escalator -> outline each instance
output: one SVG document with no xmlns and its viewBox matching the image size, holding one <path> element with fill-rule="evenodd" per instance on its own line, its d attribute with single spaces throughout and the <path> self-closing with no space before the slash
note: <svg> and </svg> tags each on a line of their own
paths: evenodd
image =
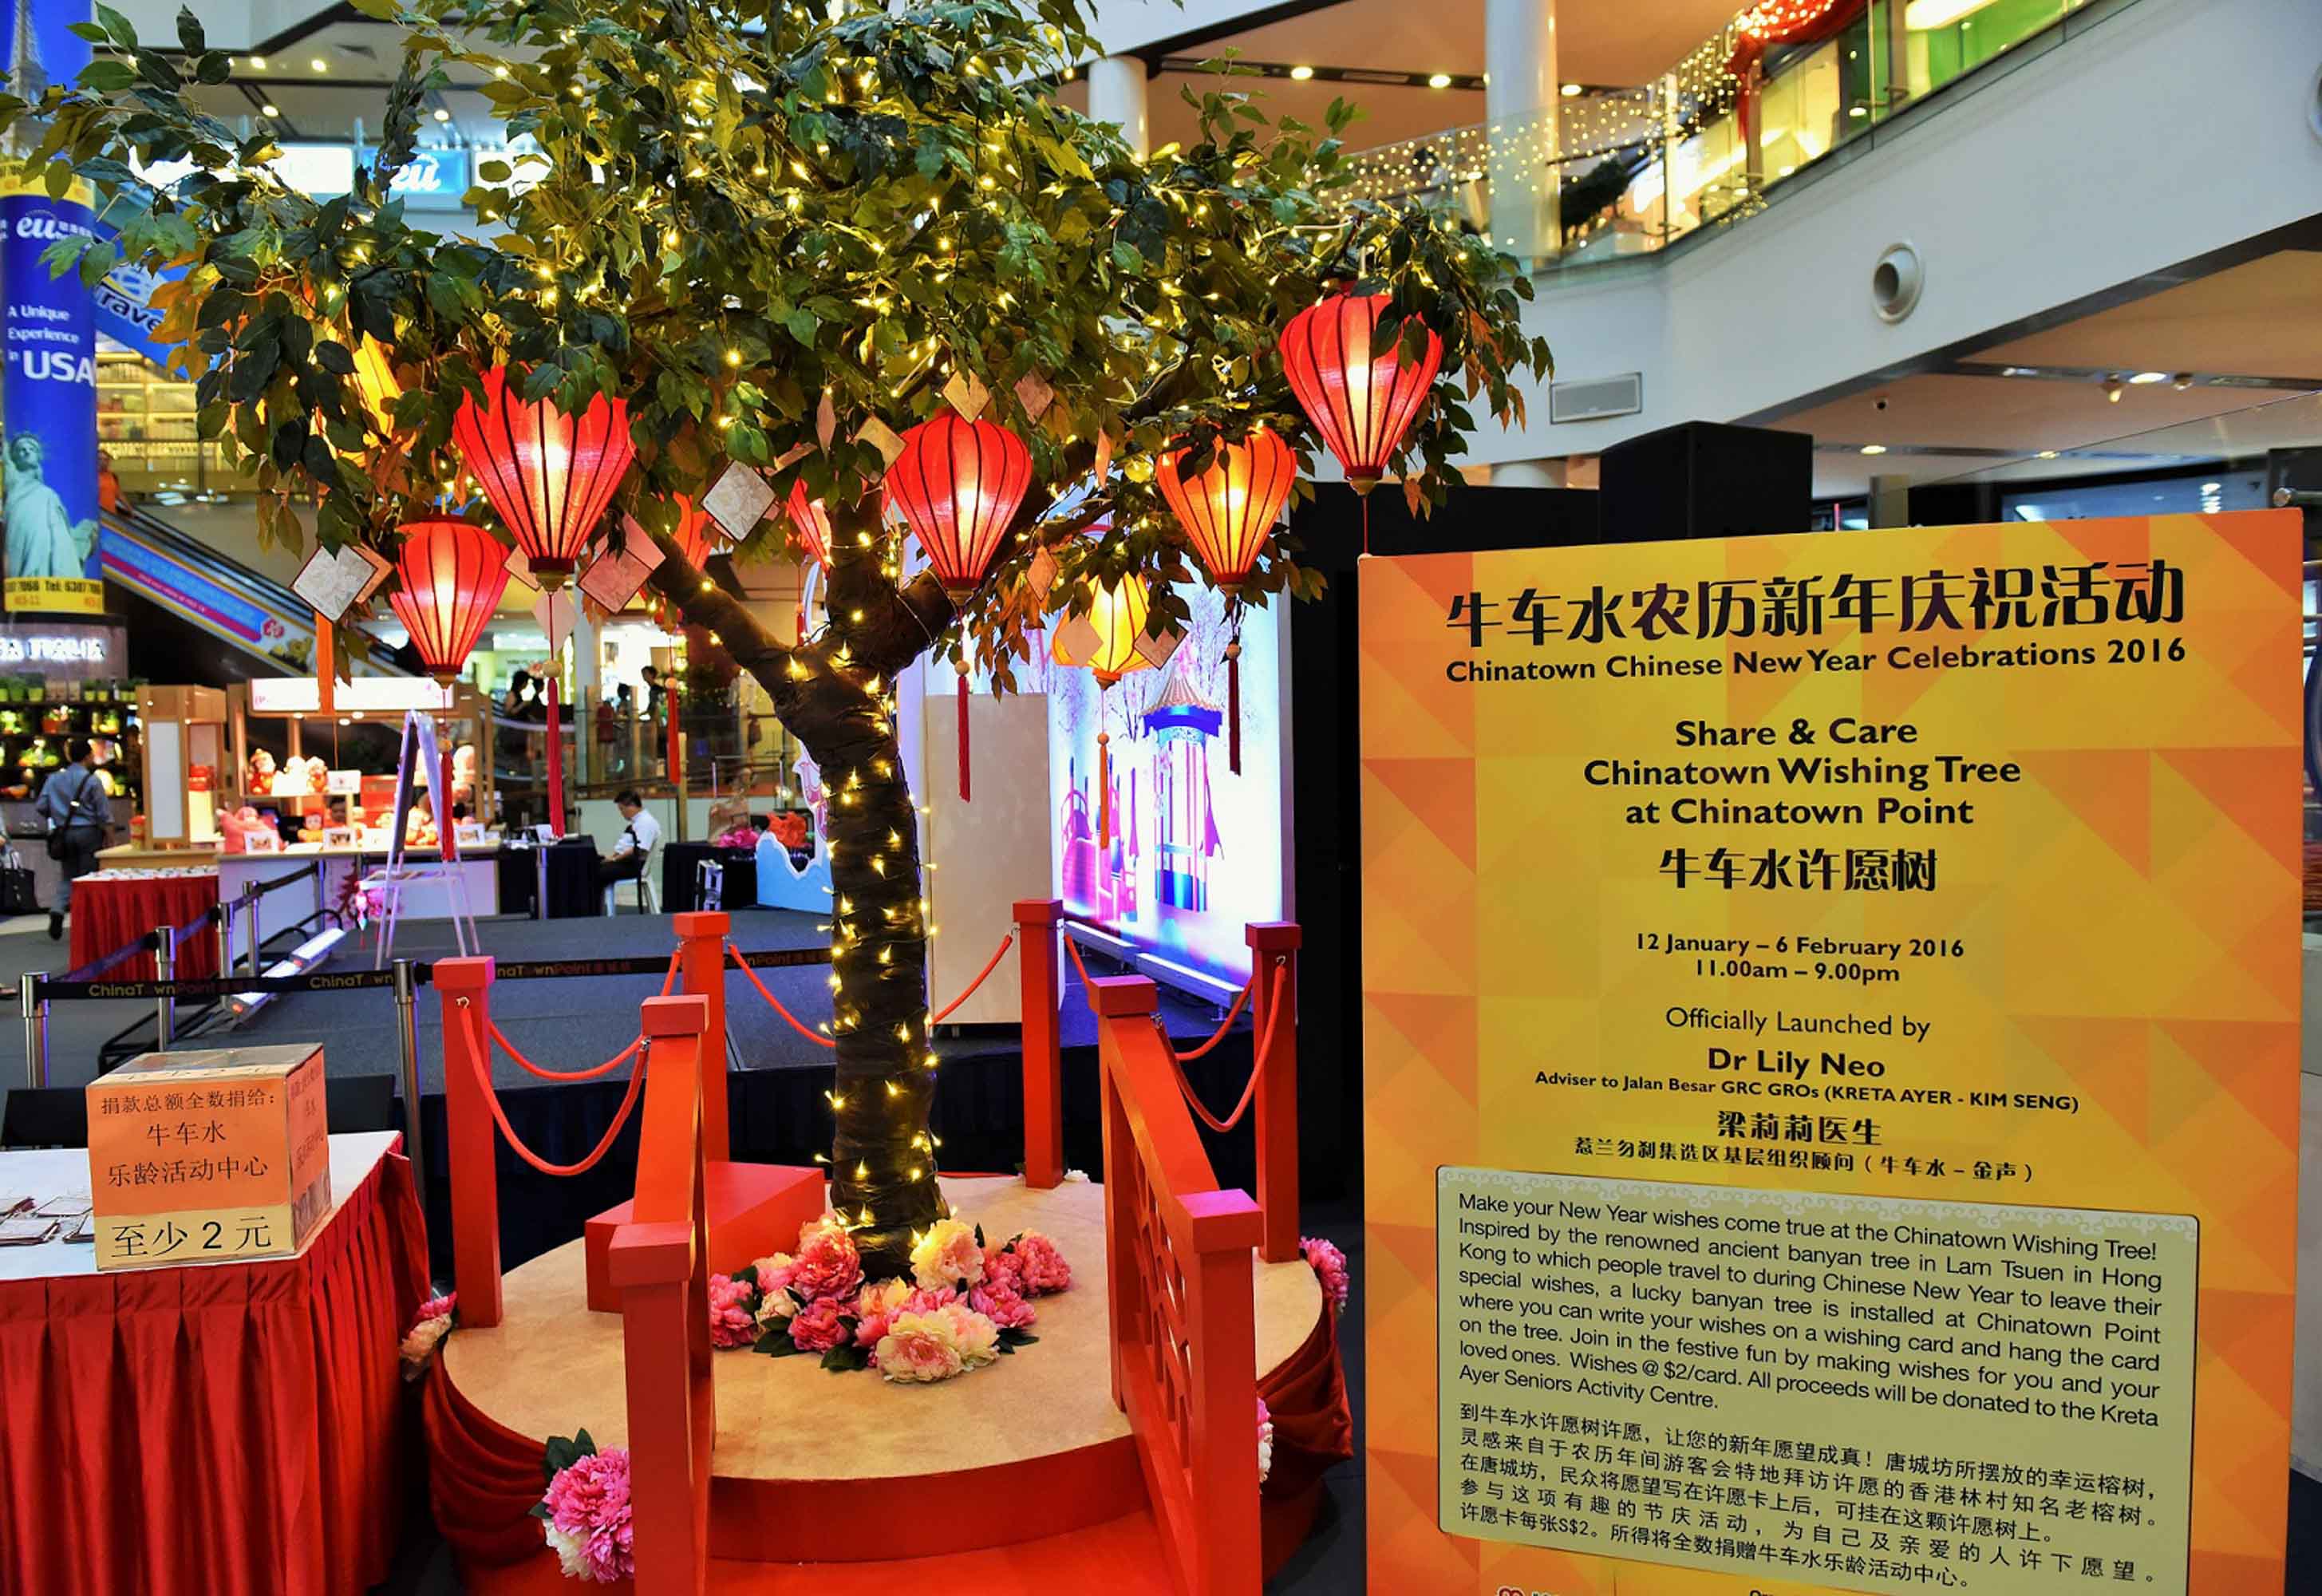
<svg viewBox="0 0 2322 1596">
<path fill-rule="evenodd" d="M 132 672 L 144 679 L 220 685 L 251 677 L 312 674 L 315 645 L 315 611 L 290 589 L 192 538 L 146 508 L 127 506 L 104 514 L 99 548 L 110 605 L 128 621 Z M 338 634 L 348 665 L 371 674 L 410 674 L 390 648 L 357 627 Z"/>
</svg>

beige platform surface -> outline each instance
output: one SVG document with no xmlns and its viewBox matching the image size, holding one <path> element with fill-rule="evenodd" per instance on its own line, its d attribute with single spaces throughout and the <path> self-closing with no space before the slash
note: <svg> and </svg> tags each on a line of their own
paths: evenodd
<svg viewBox="0 0 2322 1596">
<path fill-rule="evenodd" d="M 1018 1179 L 946 1179 L 942 1183 L 955 1216 L 980 1225 L 993 1242 L 1032 1228 L 1052 1236 L 1074 1269 L 1072 1290 L 1038 1300 L 1038 1344 L 957 1379 L 933 1387 L 891 1384 L 873 1371 L 833 1374 L 810 1357 L 771 1358 L 739 1350 L 718 1353 L 716 1473 L 728 1478 L 885 1478 L 986 1467 L 1086 1447 L 1128 1434 L 1128 1424 L 1110 1400 L 1102 1186 L 1074 1181 L 1049 1192 L 1031 1192 Z M 577 1240 L 510 1272 L 504 1285 L 505 1322 L 490 1329 L 461 1329 L 445 1342 L 443 1371 L 486 1416 L 518 1433 L 541 1439 L 586 1427 L 599 1445 L 626 1445 L 626 1422 L 620 1319 L 586 1310 L 583 1248 Z M 1289 1359 L 1312 1334 L 1323 1307 L 1318 1281 L 1303 1261 L 1273 1266 L 1254 1261 L 1257 1372 L 1262 1375 Z"/>
</svg>

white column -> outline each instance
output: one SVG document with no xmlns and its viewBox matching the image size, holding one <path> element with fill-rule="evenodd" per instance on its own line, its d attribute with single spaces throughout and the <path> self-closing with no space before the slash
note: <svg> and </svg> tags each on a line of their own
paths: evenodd
<svg viewBox="0 0 2322 1596">
<path fill-rule="evenodd" d="M 1558 488 L 1566 486 L 1562 461 L 1541 459 L 1499 462 L 1491 467 L 1490 485 L 1496 487 Z"/>
<path fill-rule="evenodd" d="M 1557 116 L 1560 95 L 1556 32 L 1556 0 L 1485 0 L 1486 118 L 1491 132 L 1491 232 L 1495 243 L 1525 261 L 1537 261 L 1558 253 L 1558 184 L 1563 169 L 1548 164 L 1559 151 Z"/>
<path fill-rule="evenodd" d="M 1089 113 L 1093 121 L 1118 124 L 1127 142 L 1138 154 L 1147 153 L 1149 147 L 1147 124 L 1147 77 L 1145 63 L 1136 57 L 1112 57 L 1098 60 L 1089 69 Z"/>
<path fill-rule="evenodd" d="M 589 782 L 596 778 L 595 711 L 601 695 L 601 652 L 598 628 L 577 602 L 570 637 L 574 680 L 571 703 L 565 711 L 575 730 L 575 777 L 578 782 Z"/>
</svg>

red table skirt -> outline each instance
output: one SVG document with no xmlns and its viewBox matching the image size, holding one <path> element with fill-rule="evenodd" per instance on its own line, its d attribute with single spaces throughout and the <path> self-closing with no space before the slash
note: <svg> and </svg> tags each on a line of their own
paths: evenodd
<svg viewBox="0 0 2322 1596">
<path fill-rule="evenodd" d="M 426 1289 L 426 1243 L 408 1160 L 388 1154 L 298 1259 L 0 1284 L 0 1591 L 41 1596 L 134 1592 L 139 1596 L 359 1596 L 389 1572 L 419 1456 L 398 1359 L 399 1341 Z"/>
<path fill-rule="evenodd" d="M 551 1596 L 567 1585 L 544 1540 L 542 1522 L 527 1515 L 543 1496 L 544 1437 L 525 1437 L 485 1416 L 457 1391 L 438 1363 L 425 1380 L 425 1421 L 430 1463 L 429 1487 L 436 1524 L 453 1551 L 468 1590 L 480 1596 Z M 1353 1456 L 1353 1430 L 1334 1316 L 1327 1309 L 1300 1351 L 1257 1384 L 1275 1427 L 1272 1469 L 1261 1492 L 1262 1562 L 1268 1578 L 1286 1564 L 1309 1535 L 1321 1500 L 1322 1474 L 1332 1465 Z M 602 1589 L 616 1596 L 628 1590 L 626 1582 Z M 845 1580 L 843 1564 L 819 1566 Z M 769 1531 L 779 1546 L 780 1527 Z"/>
<path fill-rule="evenodd" d="M 182 927 L 218 903 L 219 878 L 215 871 L 164 876 L 145 876 L 99 870 L 73 882 L 70 921 L 70 958 L 75 969 L 96 959 L 161 926 Z M 179 943 L 176 975 L 183 979 L 206 978 L 217 975 L 215 929 L 206 925 Z M 125 981 L 155 979 L 153 956 L 142 953 L 106 973 L 108 978 Z"/>
</svg>

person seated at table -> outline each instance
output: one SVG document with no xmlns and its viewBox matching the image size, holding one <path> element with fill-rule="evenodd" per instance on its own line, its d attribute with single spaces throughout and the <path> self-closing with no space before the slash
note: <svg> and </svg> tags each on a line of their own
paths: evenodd
<svg viewBox="0 0 2322 1596">
<path fill-rule="evenodd" d="M 642 876 L 648 858 L 661 841 L 661 828 L 654 817 L 644 809 L 641 795 L 634 789 L 621 791 L 615 801 L 626 824 L 609 856 L 598 861 L 596 877 L 599 891 L 618 881 L 635 879 Z"/>
</svg>

